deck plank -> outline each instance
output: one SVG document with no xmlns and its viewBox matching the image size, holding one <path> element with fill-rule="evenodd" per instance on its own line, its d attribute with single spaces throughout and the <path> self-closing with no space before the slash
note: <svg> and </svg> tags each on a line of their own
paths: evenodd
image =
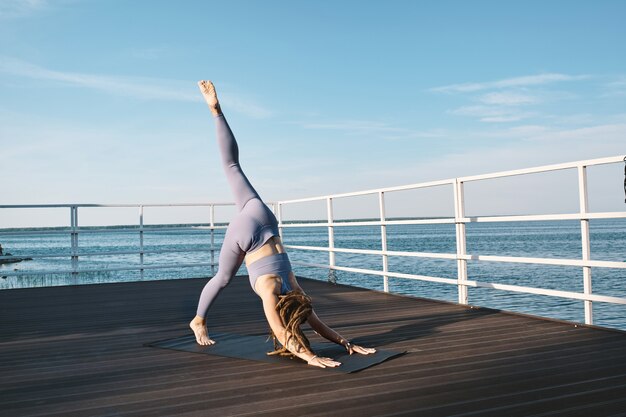
<svg viewBox="0 0 626 417">
<path fill-rule="evenodd" d="M 277 415 L 286 416 L 321 415 L 367 416 L 398 415 L 442 416 L 503 415 L 617 415 L 624 411 L 626 387 L 626 333 L 435 301 L 395 295 L 304 279 L 301 285 L 312 295 L 317 312 L 331 326 L 359 343 L 391 349 L 406 349 L 409 354 L 355 374 L 331 374 L 315 369 L 263 363 L 143 347 L 144 343 L 185 335 L 205 279 L 193 279 L 9 290 L 0 292 L 0 415 L 23 416 L 98 416 L 110 415 L 145 416 L 178 415 Z M 248 334 L 265 334 L 267 330 L 259 300 L 249 288 L 246 277 L 237 277 L 213 305 L 208 321 L 211 330 Z"/>
</svg>

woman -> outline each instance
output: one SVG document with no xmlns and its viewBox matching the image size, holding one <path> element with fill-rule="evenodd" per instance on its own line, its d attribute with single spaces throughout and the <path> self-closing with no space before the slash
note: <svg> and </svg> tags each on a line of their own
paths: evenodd
<svg viewBox="0 0 626 417">
<path fill-rule="evenodd" d="M 341 364 L 329 358 L 319 357 L 312 352 L 308 341 L 299 327 L 305 321 L 321 336 L 346 348 L 349 353 L 372 354 L 376 349 L 362 347 L 351 343 L 321 321 L 312 308 L 310 299 L 298 284 L 279 236 L 277 220 L 252 186 L 239 165 L 238 145 L 222 113 L 213 84 L 209 81 L 200 81 L 198 85 L 215 119 L 217 126 L 217 140 L 226 177 L 233 192 L 238 213 L 228 226 L 220 253 L 218 272 L 205 286 L 201 294 L 195 318 L 189 323 L 199 345 L 211 345 L 215 343 L 208 335 L 205 318 L 211 303 L 236 273 L 245 259 L 252 288 L 262 300 L 264 312 L 271 328 L 276 354 L 294 355 L 306 361 L 309 365 L 321 367 L 335 367 Z"/>
</svg>

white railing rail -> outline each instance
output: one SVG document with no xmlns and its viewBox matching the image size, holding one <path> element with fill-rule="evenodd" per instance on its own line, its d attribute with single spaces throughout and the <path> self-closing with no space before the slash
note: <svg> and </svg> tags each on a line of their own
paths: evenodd
<svg viewBox="0 0 626 417">
<path fill-rule="evenodd" d="M 215 231 L 221 229 L 227 229 L 227 224 L 215 224 L 215 207 L 222 206 L 234 206 L 234 203 L 217 203 L 145 204 L 55 204 L 33 205 L 0 205 L 0 209 L 69 209 L 69 227 L 62 226 L 51 229 L 37 230 L 8 229 L 0 230 L 0 237 L 39 235 L 69 235 L 70 239 L 69 251 L 64 251 L 41 254 L 37 253 L 20 253 L 18 258 L 31 258 L 35 259 L 52 258 L 70 258 L 72 266 L 68 269 L 2 271 L 2 276 L 31 276 L 57 274 L 71 274 L 76 280 L 78 275 L 82 273 L 132 271 L 140 271 L 140 279 L 144 279 L 144 270 L 183 268 L 206 267 L 211 268 L 211 275 L 215 274 L 215 252 L 220 250 L 215 245 Z M 197 249 L 178 249 L 172 248 L 164 250 L 152 249 L 146 249 L 144 245 L 144 234 L 149 232 L 176 231 L 186 230 L 207 230 L 210 235 L 210 247 Z M 186 225 L 178 226 L 145 226 L 144 221 L 144 208 L 158 208 L 203 207 L 207 208 L 207 214 L 208 226 Z M 79 210 L 85 208 L 134 208 L 138 210 L 138 221 L 136 225 L 125 225 L 121 227 L 110 228 L 104 227 L 81 227 L 79 223 Z M 79 236 L 97 233 L 113 233 L 137 233 L 139 250 L 106 251 L 81 251 L 79 244 Z M 94 268 L 80 269 L 80 257 L 105 257 L 118 255 L 139 255 L 139 264 L 120 267 Z M 211 262 L 204 262 L 157 264 L 145 264 L 143 255 L 181 253 L 206 253 L 210 252 Z M 0 260 L 16 256 L 0 256 Z"/>
<path fill-rule="evenodd" d="M 342 271 L 379 276 L 383 277 L 384 291 L 389 291 L 388 277 L 426 281 L 458 286 L 458 303 L 468 304 L 468 286 L 573 299 L 584 301 L 585 324 L 593 324 L 592 302 L 626 304 L 626 298 L 592 293 L 591 268 L 605 268 L 626 269 L 626 262 L 599 261 L 590 259 L 589 219 L 626 218 L 626 211 L 591 213 L 588 208 L 587 167 L 624 162 L 623 156 L 588 160 L 515 170 L 393 187 L 382 188 L 346 193 L 280 201 L 276 202 L 281 237 L 285 228 L 328 227 L 328 247 L 297 245 L 285 245 L 287 249 L 329 252 L 328 264 L 318 264 L 306 262 L 291 262 L 297 265 L 327 269 L 331 271 Z M 465 215 L 464 185 L 470 182 L 530 174 L 558 171 L 576 168 L 578 175 L 579 211 L 575 213 L 562 214 L 494 216 L 483 216 L 469 217 Z M 466 224 L 474 222 L 517 222 L 546 220 L 579 220 L 581 228 L 582 254 L 580 259 L 560 259 L 502 256 L 490 256 L 466 253 Z M 582 267 L 583 273 L 583 293 L 479 281 L 469 279 L 467 271 L 467 261 L 498 262 Z M 451 186 L 454 199 L 454 218 L 417 219 L 409 220 L 387 220 L 385 212 L 385 195 L 393 192 L 435 187 Z M 456 224 L 456 254 L 390 251 L 387 247 L 387 225 L 413 225 L 417 224 Z M 388 258 L 393 257 L 415 257 L 456 260 L 457 266 L 457 279 L 391 272 L 388 267 Z M 333 201 L 339 198 L 378 195 L 380 221 L 335 221 L 333 217 Z M 334 227 L 381 226 L 381 250 L 370 250 L 335 247 Z M 281 218 L 285 206 L 316 201 L 326 202 L 327 220 L 318 222 L 286 222 Z M 382 256 L 384 268 L 377 270 L 337 266 L 335 253 L 343 253 Z"/>
</svg>

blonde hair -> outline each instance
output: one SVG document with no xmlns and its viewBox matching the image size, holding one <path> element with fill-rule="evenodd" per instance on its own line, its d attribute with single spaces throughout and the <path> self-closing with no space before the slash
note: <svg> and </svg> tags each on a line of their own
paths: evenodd
<svg viewBox="0 0 626 417">
<path fill-rule="evenodd" d="M 279 296 L 279 301 L 276 306 L 276 311 L 278 312 L 285 329 L 285 345 L 282 347 L 274 333 L 270 328 L 270 336 L 274 343 L 274 351 L 267 353 L 270 355 L 293 356 L 293 355 L 285 346 L 289 346 L 291 341 L 298 351 L 306 350 L 310 350 L 310 342 L 301 330 L 300 325 L 307 320 L 312 311 L 312 305 L 311 298 L 299 290 L 293 290 L 284 295 Z"/>
</svg>

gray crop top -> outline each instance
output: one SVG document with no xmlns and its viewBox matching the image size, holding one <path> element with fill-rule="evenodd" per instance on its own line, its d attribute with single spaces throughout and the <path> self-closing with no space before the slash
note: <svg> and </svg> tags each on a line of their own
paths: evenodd
<svg viewBox="0 0 626 417">
<path fill-rule="evenodd" d="M 247 266 L 251 287 L 256 293 L 255 285 L 258 277 L 268 274 L 274 274 L 280 276 L 282 281 L 281 286 L 281 296 L 292 290 L 289 281 L 289 275 L 292 270 L 290 262 L 287 253 L 280 253 L 264 257 Z"/>
</svg>

